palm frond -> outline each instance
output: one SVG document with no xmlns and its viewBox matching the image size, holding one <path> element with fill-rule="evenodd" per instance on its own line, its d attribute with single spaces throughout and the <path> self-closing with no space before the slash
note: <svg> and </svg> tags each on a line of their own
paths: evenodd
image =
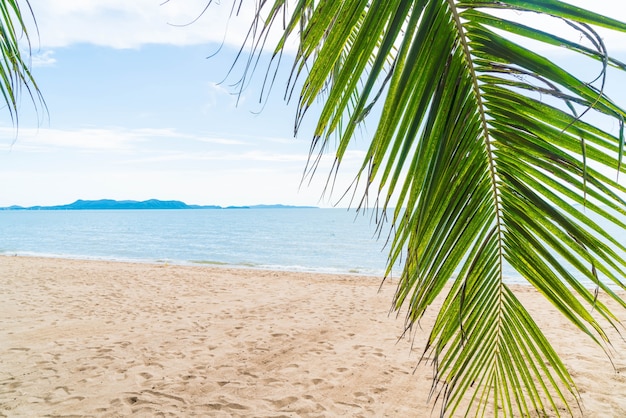
<svg viewBox="0 0 626 418">
<path fill-rule="evenodd" d="M 12 120 L 16 122 L 18 118 L 17 113 L 21 89 L 25 88 L 36 109 L 40 106 L 45 107 L 45 103 L 35 80 L 31 72 L 28 60 L 30 53 L 31 44 L 20 3 L 16 0 L 1 0 L 0 5 L 0 49 L 1 53 L 0 66 L 0 90 Z M 24 57 L 21 51 L 21 38 L 25 40 L 28 56 Z M 34 21 L 34 16 L 28 0 L 23 0 L 21 3 L 25 4 Z"/>
<path fill-rule="evenodd" d="M 311 153 L 322 152 L 333 135 L 337 139 L 336 166 L 341 162 L 359 124 L 373 119 L 376 127 L 357 179 L 366 183 L 366 194 L 376 194 L 383 212 L 395 205 L 390 218 L 395 232 L 390 246 L 389 271 L 401 256 L 405 261 L 393 303 L 394 309 L 406 308 L 406 330 L 411 328 L 440 294 L 445 298 L 425 347 L 423 360 L 431 358 L 436 368 L 432 395 L 442 403 L 442 414 L 453 414 L 465 400 L 472 400 L 468 412 L 483 413 L 490 405 L 508 416 L 559 411 L 559 407 L 577 398 L 576 386 L 563 363 L 505 279 L 505 265 L 510 265 L 585 334 L 602 346 L 609 341 L 597 317 L 618 328 L 616 316 L 586 287 L 591 283 L 626 308 L 614 289 L 625 289 L 626 261 L 619 256 L 626 248 L 593 220 L 591 213 L 626 231 L 624 187 L 605 172 L 625 172 L 623 164 L 625 110 L 611 100 L 604 88 L 608 69 L 626 70 L 625 64 L 611 57 L 595 28 L 600 27 L 626 33 L 626 24 L 556 0 L 299 0 L 290 11 L 274 56 L 281 56 L 288 37 L 296 33 L 299 48 L 293 64 L 289 90 L 301 82 L 296 128 L 318 98 L 325 94 L 313 136 Z M 538 51 L 539 46 L 564 49 L 597 66 L 599 76 L 589 82 Z M 257 35 L 262 39 L 280 14 L 286 12 L 284 0 L 268 5 L 258 1 Z M 577 40 L 552 30 L 528 26 L 526 16 L 547 16 L 578 32 Z M 593 112 L 618 122 L 619 134 L 613 134 L 584 118 Z"/>
</svg>

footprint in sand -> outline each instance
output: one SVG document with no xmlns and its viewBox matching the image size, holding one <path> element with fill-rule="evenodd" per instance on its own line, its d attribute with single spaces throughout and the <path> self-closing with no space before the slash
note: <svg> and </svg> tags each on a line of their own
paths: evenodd
<svg viewBox="0 0 626 418">
<path fill-rule="evenodd" d="M 213 411 L 218 410 L 228 409 L 235 410 L 245 410 L 249 409 L 248 407 L 240 404 L 234 403 L 211 403 L 204 406 Z"/>
<path fill-rule="evenodd" d="M 273 400 L 269 399 L 268 401 L 278 408 L 281 409 L 297 401 L 298 399 L 299 398 L 293 396 L 289 396 L 278 400 Z"/>
<path fill-rule="evenodd" d="M 365 393 L 363 392 L 355 392 L 354 395 L 357 400 L 361 402 L 366 401 L 364 402 L 370 403 L 374 402 L 374 398 L 373 398 Z"/>
</svg>

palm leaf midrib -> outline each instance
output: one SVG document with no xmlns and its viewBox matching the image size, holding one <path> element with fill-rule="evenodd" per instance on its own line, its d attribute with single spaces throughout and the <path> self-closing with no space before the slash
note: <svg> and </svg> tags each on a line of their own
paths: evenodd
<svg viewBox="0 0 626 418">
<path fill-rule="evenodd" d="M 474 65 L 474 57 L 471 50 L 470 43 L 461 18 L 461 14 L 455 0 L 447 0 L 448 5 L 457 35 L 458 41 L 462 49 L 462 55 L 466 70 L 466 74 L 471 80 L 473 93 L 482 133 L 481 137 L 484 145 L 489 179 L 491 187 L 494 221 L 495 235 L 490 235 L 497 241 L 498 263 L 497 272 L 498 284 L 495 296 L 497 300 L 493 306 L 496 323 L 492 325 L 496 333 L 492 336 L 494 345 L 491 355 L 494 360 L 492 370 L 500 369 L 496 365 L 501 354 L 503 317 L 506 306 L 502 298 L 504 297 L 503 266 L 504 257 L 503 234 L 504 223 L 499 184 L 498 169 L 494 154 L 494 145 L 491 138 L 488 120 L 488 109 L 482 97 L 482 91 L 480 85 L 480 76 Z M 462 330 L 462 319 L 460 325 Z"/>
</svg>

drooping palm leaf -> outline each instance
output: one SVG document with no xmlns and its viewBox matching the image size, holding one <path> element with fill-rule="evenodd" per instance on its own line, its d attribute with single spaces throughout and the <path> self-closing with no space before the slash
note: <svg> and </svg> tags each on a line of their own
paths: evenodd
<svg viewBox="0 0 626 418">
<path fill-rule="evenodd" d="M 301 81 L 296 127 L 319 96 L 325 96 L 313 137 L 312 153 L 322 152 L 332 136 L 337 136 L 336 167 L 340 163 L 359 123 L 373 120 L 376 128 L 358 177 L 367 184 L 367 194 L 375 193 L 383 210 L 395 205 L 391 219 L 395 232 L 390 249 L 389 267 L 404 256 L 404 266 L 393 303 L 395 309 L 407 308 L 406 330 L 422 317 L 430 304 L 443 292 L 444 300 L 423 353 L 435 364 L 433 395 L 442 403 L 443 413 L 454 414 L 463 400 L 472 400 L 468 412 L 482 413 L 490 406 L 508 415 L 555 412 L 578 392 L 567 369 L 505 280 L 505 264 L 509 264 L 584 333 L 603 346 L 608 340 L 597 318 L 617 328 L 617 317 L 584 285 L 591 282 L 625 308 L 626 304 L 613 290 L 625 289 L 626 263 L 620 256 L 626 249 L 587 215 L 591 212 L 626 231 L 624 194 L 626 189 L 604 171 L 622 172 L 624 111 L 603 90 L 608 67 L 626 71 L 626 65 L 610 57 L 594 26 L 626 32 L 624 23 L 554 0 L 298 0 L 286 14 L 286 1 L 257 2 L 256 39 L 264 39 L 273 24 L 287 16 L 283 36 L 274 53 L 281 57 L 288 36 L 297 36 L 299 49 L 293 65 L 291 87 Z M 539 45 L 564 49 L 598 66 L 598 79 L 582 80 L 571 71 L 539 53 Z M 528 26 L 525 18 L 541 15 L 566 23 L 580 34 L 574 41 L 560 33 Z M 617 121 L 619 134 L 613 134 L 585 119 L 592 112 Z"/>
<path fill-rule="evenodd" d="M 36 108 L 40 105 L 46 107 L 36 82 L 31 73 L 29 63 L 31 43 L 22 10 L 25 5 L 30 15 L 34 18 L 30 4 L 27 0 L 0 0 L 0 49 L 1 53 L 0 66 L 0 90 L 12 120 L 16 121 L 18 117 L 19 98 L 22 88 L 26 88 L 28 94 Z M 22 48 L 28 49 L 25 57 L 22 52 Z"/>
</svg>

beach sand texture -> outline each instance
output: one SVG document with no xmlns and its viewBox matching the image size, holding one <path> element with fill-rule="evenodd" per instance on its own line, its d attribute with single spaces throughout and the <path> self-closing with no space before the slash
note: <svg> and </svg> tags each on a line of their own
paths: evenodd
<svg viewBox="0 0 626 418">
<path fill-rule="evenodd" d="M 379 278 L 216 268 L 21 257 L 0 257 L 0 417 L 120 416 L 295 417 L 422 417 L 439 415 L 426 401 L 432 380 L 432 369 L 427 365 L 415 369 L 427 331 L 418 332 L 412 350 L 410 338 L 398 340 L 404 320 L 388 314 L 395 283 L 385 284 L 379 292 Z M 626 343 L 614 332 L 610 333 L 615 347 L 614 368 L 603 352 L 569 325 L 532 290 L 516 286 L 517 294 L 526 302 L 576 379 L 582 396 L 584 417 L 626 417 Z M 428 330 L 434 309 L 422 324 Z M 623 310 L 619 318 L 626 320 Z"/>
</svg>

